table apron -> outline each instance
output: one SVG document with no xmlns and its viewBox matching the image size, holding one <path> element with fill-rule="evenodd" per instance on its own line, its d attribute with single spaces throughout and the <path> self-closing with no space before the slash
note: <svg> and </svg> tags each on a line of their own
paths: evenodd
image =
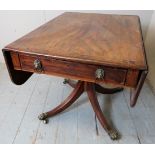
<svg viewBox="0 0 155 155">
<path fill-rule="evenodd" d="M 11 52 L 11 56 L 14 67 L 14 69 L 19 70 L 23 70 L 23 71 L 39 73 L 44 74 L 53 75 L 72 79 L 84 81 L 99 83 L 107 83 L 124 86 L 129 87 L 136 87 L 138 78 L 139 72 L 138 70 L 117 68 L 116 67 L 112 67 L 101 65 L 95 65 L 87 64 L 65 60 L 55 59 L 50 57 L 23 53 L 19 53 Z M 96 78 L 95 74 L 98 69 L 102 69 L 104 72 L 104 77 L 100 79 Z M 40 62 L 42 67 L 39 71 L 35 69 L 34 65 L 34 61 L 36 61 L 37 60 L 41 61 Z"/>
</svg>

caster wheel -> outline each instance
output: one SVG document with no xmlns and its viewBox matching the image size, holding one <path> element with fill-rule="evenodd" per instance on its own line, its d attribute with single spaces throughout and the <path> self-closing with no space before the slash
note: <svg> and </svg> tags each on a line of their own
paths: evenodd
<svg viewBox="0 0 155 155">
<path fill-rule="evenodd" d="M 108 131 L 110 132 L 108 133 L 111 139 L 113 140 L 117 140 L 119 137 L 119 135 L 117 131 L 113 130 L 110 130 L 112 131 Z"/>
<path fill-rule="evenodd" d="M 48 123 L 48 119 L 46 119 L 42 121 L 44 122 L 42 123 L 47 124 Z"/>
<path fill-rule="evenodd" d="M 38 118 L 40 120 L 45 120 L 47 117 L 47 113 L 43 113 L 39 115 Z"/>
</svg>

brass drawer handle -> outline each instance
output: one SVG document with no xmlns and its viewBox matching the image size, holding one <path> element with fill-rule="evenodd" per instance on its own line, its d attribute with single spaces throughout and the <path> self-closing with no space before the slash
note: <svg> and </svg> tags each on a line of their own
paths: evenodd
<svg viewBox="0 0 155 155">
<path fill-rule="evenodd" d="M 38 72 L 44 71 L 43 70 L 42 65 L 40 60 L 38 59 L 37 58 L 34 62 L 34 69 Z"/>
<path fill-rule="evenodd" d="M 102 69 L 97 69 L 95 73 L 96 79 L 103 79 L 104 77 L 104 70 Z"/>
</svg>

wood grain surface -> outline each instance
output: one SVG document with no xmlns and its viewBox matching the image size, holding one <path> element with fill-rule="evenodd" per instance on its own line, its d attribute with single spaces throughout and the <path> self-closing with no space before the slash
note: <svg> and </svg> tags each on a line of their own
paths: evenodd
<svg viewBox="0 0 155 155">
<path fill-rule="evenodd" d="M 147 69 L 143 44 L 139 17 L 135 16 L 117 15 L 94 14 L 80 13 L 65 13 L 35 30 L 16 41 L 5 47 L 3 50 L 15 51 L 41 55 L 45 55 L 56 58 L 75 61 L 86 63 L 106 65 L 126 68 L 139 69 Z"/>
<path fill-rule="evenodd" d="M 109 122 L 111 122 L 123 136 L 119 141 L 111 141 L 110 139 L 97 120 L 96 122 L 94 113 L 87 98 L 87 94 L 85 93 L 74 103 L 72 107 L 65 112 L 49 120 L 49 124 L 45 125 L 37 119 L 38 113 L 48 110 L 58 105 L 61 101 L 65 99 L 72 90 L 73 89 L 66 85 L 62 85 L 63 79 L 58 77 L 43 75 L 33 74 L 30 78 L 24 85 L 20 86 L 15 85 L 10 81 L 6 66 L 4 64 L 0 64 L 0 93 L 0 119 L 1 123 L 0 128 L 0 144 L 9 143 L 40 143 L 45 144 L 58 143 L 62 144 L 75 143 L 107 143 L 116 144 L 121 143 L 155 143 L 155 125 L 154 121 L 155 115 L 155 97 L 147 83 L 144 84 L 136 107 L 132 108 L 129 107 L 129 101 L 130 97 L 129 92 L 126 88 L 123 92 L 111 95 L 104 95 L 98 94 L 98 98 L 101 108 Z"/>
<path fill-rule="evenodd" d="M 46 74 L 58 76 L 68 78 L 85 81 L 96 82 L 96 83 L 100 82 L 117 84 L 122 85 L 124 84 L 126 76 L 126 72 L 128 72 L 124 69 L 108 67 L 97 65 L 93 65 L 81 63 L 73 62 L 62 60 L 55 59 L 47 57 L 42 57 L 44 56 L 38 57 L 34 55 L 33 56 L 29 54 L 19 54 L 19 56 L 21 64 L 21 68 L 23 71 L 34 72 L 44 74 Z M 42 65 L 42 70 L 43 71 L 39 72 L 34 69 L 34 61 L 37 59 L 39 59 Z M 104 70 L 104 78 L 102 79 L 97 79 L 95 73 L 98 68 L 100 68 Z"/>
</svg>

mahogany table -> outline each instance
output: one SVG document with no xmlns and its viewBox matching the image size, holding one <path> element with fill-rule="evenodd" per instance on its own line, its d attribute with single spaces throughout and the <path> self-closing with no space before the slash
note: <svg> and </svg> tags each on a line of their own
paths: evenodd
<svg viewBox="0 0 155 155">
<path fill-rule="evenodd" d="M 113 140 L 119 138 L 118 132 L 109 125 L 101 110 L 96 96 L 96 92 L 106 94 L 110 94 L 122 91 L 124 87 L 128 87 L 132 89 L 132 92 L 130 102 L 131 108 L 135 105 L 148 71 L 144 47 L 141 30 L 140 21 L 138 16 L 118 15 L 97 14 L 77 13 L 65 13 L 47 23 L 21 38 L 5 47 L 3 52 L 7 66 L 11 79 L 15 84 L 20 85 L 26 82 L 33 73 L 38 73 L 59 76 L 67 78 L 63 83 L 67 83 L 74 88 L 70 95 L 58 106 L 52 110 L 39 115 L 39 119 L 47 123 L 47 118 L 55 115 L 61 112 L 70 106 L 74 101 L 78 99 L 83 92 L 86 91 L 91 104 L 96 115 L 102 126 Z M 110 89 L 101 87 L 101 83 L 112 84 L 117 88 Z M 70 79 L 78 80 L 77 83 L 71 81 Z"/>
</svg>

